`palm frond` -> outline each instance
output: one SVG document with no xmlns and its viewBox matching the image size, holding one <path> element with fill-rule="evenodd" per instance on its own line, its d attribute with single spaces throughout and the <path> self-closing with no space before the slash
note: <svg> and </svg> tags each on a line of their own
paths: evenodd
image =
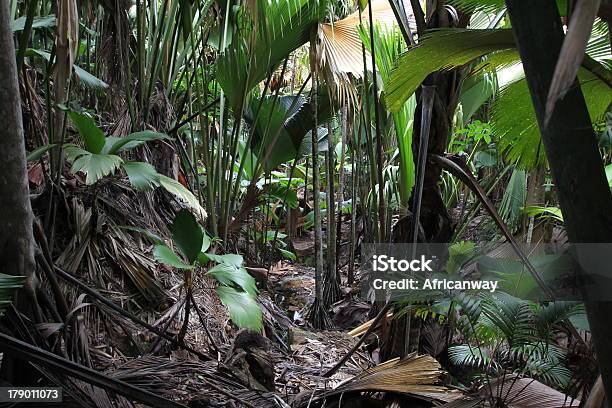
<svg viewBox="0 0 612 408">
<path fill-rule="evenodd" d="M 454 364 L 458 366 L 466 366 L 470 367 L 488 369 L 496 364 L 486 348 L 482 347 L 477 347 L 465 344 L 466 345 L 451 346 L 448 350 L 449 359 Z"/>
<path fill-rule="evenodd" d="M 483 387 L 483 393 L 490 397 L 502 396 L 502 406 L 509 406 L 519 408 L 566 407 L 576 407 L 580 406 L 580 401 L 574 399 L 532 378 L 516 378 L 516 376 L 505 376 L 494 383 L 493 388 Z"/>
<path fill-rule="evenodd" d="M 502 292 L 499 292 L 488 298 L 483 303 L 484 324 L 490 323 L 503 334 L 505 339 L 511 347 L 530 342 L 534 328 L 533 317 L 530 302 L 523 300 Z"/>
<path fill-rule="evenodd" d="M 401 109 L 392 114 L 399 153 L 400 168 L 399 177 L 399 186 L 401 205 L 407 208 L 414 182 L 415 174 L 412 146 L 413 118 L 416 105 L 416 98 L 412 97 L 407 100 Z M 375 24 L 373 31 L 373 39 L 377 71 L 383 81 L 387 82 L 390 78 L 395 62 L 405 49 L 405 45 L 401 37 L 401 33 L 396 25 L 390 26 L 379 24 Z M 367 50 L 371 52 L 371 43 L 369 39 L 369 30 L 365 27 L 361 27 L 359 32 Z M 383 96 L 387 91 L 383 89 Z"/>
<path fill-rule="evenodd" d="M 581 303 L 573 301 L 554 301 L 544 305 L 540 305 L 535 308 L 535 324 L 542 338 L 546 338 L 546 335 L 550 335 L 551 330 L 554 326 L 559 324 L 563 321 L 571 318 L 575 316 L 584 315 L 585 313 L 584 305 Z"/>
<path fill-rule="evenodd" d="M 527 169 L 546 164 L 545 152 L 541 142 L 540 134 L 533 106 L 529 101 L 530 96 L 526 81 L 522 79 L 506 86 L 500 93 L 500 97 L 494 101 L 491 114 L 491 122 L 494 134 L 499 138 L 499 147 L 508 162 L 517 164 L 521 168 Z M 578 75 L 592 121 L 596 123 L 603 118 L 612 100 L 612 93 L 608 84 L 592 72 L 582 67 Z"/>
<path fill-rule="evenodd" d="M 515 48 L 515 42 L 511 30 L 500 29 L 486 30 L 470 30 L 446 29 L 432 32 L 423 37 L 419 44 L 411 48 L 399 58 L 390 78 L 385 87 L 387 94 L 387 105 L 391 111 L 398 111 L 407 99 L 413 94 L 427 76 L 433 72 L 462 66 L 476 59 L 491 53 Z"/>
<path fill-rule="evenodd" d="M 265 15 L 265 18 L 259 18 L 255 26 L 255 35 L 252 27 L 244 32 L 244 38 L 234 38 L 232 42 L 217 61 L 217 78 L 232 106 L 237 107 L 241 106 L 244 98 L 254 86 L 266 78 L 269 73 L 275 70 L 282 61 L 293 51 L 310 40 L 310 32 L 322 18 L 325 11 L 325 0 L 312 1 L 304 0 L 273 0 L 258 3 L 261 9 L 258 15 Z"/>
<path fill-rule="evenodd" d="M 500 206 L 499 213 L 507 224 L 511 232 L 515 232 L 519 228 L 523 213 L 523 207 L 525 206 L 527 195 L 527 180 L 525 171 L 515 168 L 513 171 L 504 193 Z"/>
<path fill-rule="evenodd" d="M 368 13 L 363 12 L 360 19 L 360 12 L 356 11 L 344 19 L 329 23 L 320 24 L 318 34 L 319 42 L 322 49 L 318 70 L 322 75 L 329 87 L 333 88 L 333 95 L 339 103 L 347 102 L 352 103 L 356 102 L 357 95 L 352 80 L 362 78 L 364 73 L 364 64 L 362 48 L 362 41 L 369 50 L 369 37 L 360 35 L 360 27 L 370 24 Z M 388 1 L 384 0 L 373 0 L 372 5 L 372 22 L 377 26 L 393 27 L 396 23 L 395 17 Z M 365 64 L 368 70 L 372 70 L 370 54 L 366 52 Z M 409 12 L 409 20 L 413 22 L 414 20 L 411 12 Z"/>
<path fill-rule="evenodd" d="M 505 0 L 448 0 L 448 4 L 466 12 L 472 12 L 479 10 L 490 12 L 497 12 L 501 11 L 505 9 Z M 567 0 L 557 0 L 558 7 L 561 14 L 564 15 L 567 9 Z"/>
<path fill-rule="evenodd" d="M 22 287 L 25 283 L 27 278 L 24 276 L 16 276 L 0 273 L 0 315 L 1 317 L 8 306 L 9 306 L 12 300 L 16 290 Z"/>
<path fill-rule="evenodd" d="M 451 391 L 442 385 L 438 385 L 442 372 L 440 364 L 432 357 L 428 355 L 417 356 L 413 354 L 401 360 L 397 358 L 383 363 L 360 374 L 340 385 L 334 390 L 324 394 L 325 396 L 336 395 L 352 391 L 386 391 L 407 394 L 427 399 L 436 398 L 443 400 L 451 400 L 456 398 Z"/>
</svg>

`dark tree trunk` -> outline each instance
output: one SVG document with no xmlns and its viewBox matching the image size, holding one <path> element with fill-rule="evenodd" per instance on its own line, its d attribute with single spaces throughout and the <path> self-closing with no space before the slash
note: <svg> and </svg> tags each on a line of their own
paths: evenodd
<svg viewBox="0 0 612 408">
<path fill-rule="evenodd" d="M 434 72 L 424 80 L 423 85 L 434 88 L 433 104 L 427 154 L 444 155 L 452 130 L 452 119 L 458 103 L 462 83 L 465 73 L 463 69 Z M 419 220 L 423 231 L 419 235 L 419 241 L 445 243 L 451 239 L 454 231 L 454 225 L 442 198 L 439 184 L 443 168 L 429 160 L 426 164 Z M 393 319 L 388 327 L 381 353 L 383 360 L 405 355 L 418 347 L 419 325 L 410 322 L 411 318 L 407 315 L 398 319 Z M 448 27 L 466 27 L 469 17 L 462 15 L 460 21 L 452 21 L 442 0 L 436 3 L 437 10 L 426 23 L 426 29 Z M 412 242 L 413 215 L 415 208 L 395 225 L 393 235 L 393 242 Z M 417 159 L 421 138 L 422 111 L 424 106 L 420 91 L 418 91 L 413 127 L 413 154 Z"/>
<path fill-rule="evenodd" d="M 30 202 L 26 165 L 25 149 L 15 51 L 9 9 L 9 1 L 0 1 L 0 121 L 2 128 L 0 132 L 2 144 L 0 151 L 0 272 L 8 274 L 25 276 L 29 278 L 24 288 L 15 299 L 18 310 L 24 312 L 31 310 L 37 315 L 37 309 L 35 300 L 34 263 L 34 248 L 32 224 L 33 218 Z M 6 357 L 3 361 L 3 375 L 18 376 L 18 365 L 11 366 L 16 361 Z"/>
<path fill-rule="evenodd" d="M 584 97 L 577 81 L 563 99 L 559 100 L 547 126 L 543 125 L 546 101 L 556 64 L 564 38 L 563 28 L 555 0 L 506 0 L 513 28 L 542 135 L 543 142 L 551 169 L 570 242 L 577 243 L 612 243 L 612 198 Z M 587 312 L 607 397 L 612 397 L 612 326 L 608 323 L 612 312 L 612 302 L 587 302 Z"/>
<path fill-rule="evenodd" d="M 27 176 L 24 139 L 13 36 L 10 29 L 11 25 L 8 2 L 4 1 L 0 5 L 0 70 L 0 123 L 2 123 L 2 146 L 0 153 L 0 268 L 3 273 L 33 277 L 34 267 L 32 217 Z"/>
</svg>

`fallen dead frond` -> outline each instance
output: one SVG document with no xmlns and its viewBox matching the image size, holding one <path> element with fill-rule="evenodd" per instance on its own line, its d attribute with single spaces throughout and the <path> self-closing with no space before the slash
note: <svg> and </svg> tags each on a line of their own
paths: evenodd
<svg viewBox="0 0 612 408">
<path fill-rule="evenodd" d="M 363 324 L 348 332 L 349 335 L 353 337 L 359 337 L 363 335 L 371 326 L 375 319 L 371 319 Z M 389 312 L 391 313 L 387 313 L 387 319 L 391 319 L 393 317 L 393 313 Z"/>
<path fill-rule="evenodd" d="M 444 386 L 438 385 L 443 371 L 439 362 L 430 356 L 413 354 L 403 359 L 396 358 L 388 361 L 366 371 L 342 384 L 332 391 L 325 394 L 325 397 L 349 392 L 360 391 L 395 392 L 428 400 L 449 401 L 459 398 L 462 394 L 451 390 Z"/>
</svg>

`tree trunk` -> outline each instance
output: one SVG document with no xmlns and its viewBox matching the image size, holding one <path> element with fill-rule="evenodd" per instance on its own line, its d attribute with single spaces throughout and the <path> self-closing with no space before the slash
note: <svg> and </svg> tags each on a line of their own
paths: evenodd
<svg viewBox="0 0 612 408">
<path fill-rule="evenodd" d="M 25 149 L 15 52 L 8 1 L 0 1 L 0 77 L 0 123 L 2 123 L 2 147 L 0 151 L 0 272 L 13 275 L 19 275 L 29 277 L 23 289 L 19 292 L 15 300 L 18 309 L 26 313 L 31 308 L 35 322 L 40 319 L 35 301 L 34 262 L 34 246 L 32 225 L 33 217 L 30 203 L 26 164 Z M 13 366 L 14 372 L 10 367 L 15 360 L 6 357 L 3 361 L 3 375 L 17 374 L 19 365 Z"/>
<path fill-rule="evenodd" d="M 544 121 L 546 100 L 564 38 L 563 28 L 555 0 L 506 0 L 513 28 L 542 135 L 543 142 L 551 169 L 570 242 L 577 243 L 599 243 L 612 242 L 612 198 L 583 94 L 577 80 L 564 98 L 558 101 L 553 114 L 547 126 L 543 125 Z M 610 342 L 612 327 L 609 323 L 609 317 L 612 313 L 612 302 L 587 302 L 586 307 L 606 394 L 612 397 L 612 348 Z"/>
<path fill-rule="evenodd" d="M 30 277 L 28 284 L 31 289 L 34 266 L 34 252 L 32 223 L 33 219 L 29 196 L 21 109 L 15 58 L 15 52 L 9 14 L 8 2 L 2 1 L 0 7 L 0 62 L 0 120 L 3 128 L 2 149 L 0 149 L 0 223 L 0 264 L 3 273 Z"/>
<path fill-rule="evenodd" d="M 333 140 L 333 131 L 331 123 L 329 121 L 328 126 L 327 152 L 325 161 L 326 167 L 326 181 L 327 217 L 326 233 L 327 243 L 327 252 L 326 275 L 324 291 L 325 305 L 328 306 L 334 303 L 341 298 L 340 280 L 338 278 L 336 259 L 336 234 L 335 191 L 335 152 Z"/>
<path fill-rule="evenodd" d="M 458 103 L 464 71 L 459 69 L 436 72 L 427 76 L 422 85 L 434 88 L 434 94 L 427 154 L 444 155 L 452 130 L 452 119 Z M 423 234 L 419 234 L 419 241 L 443 243 L 449 242 L 453 235 L 454 227 L 449 213 L 443 201 L 439 185 L 442 169 L 438 164 L 427 161 L 425 171 L 419 218 Z M 418 347 L 418 325 L 411 325 L 409 314 L 399 318 L 393 319 L 385 336 L 381 354 L 384 360 L 404 355 Z M 430 29 L 455 26 L 465 27 L 470 19 L 463 15 L 459 21 L 454 23 L 449 20 L 449 15 L 443 1 L 439 1 L 435 4 L 436 10 L 429 19 L 425 28 Z M 415 109 L 413 128 L 413 157 L 418 158 L 421 135 L 422 111 L 425 108 L 420 90 L 417 94 L 417 105 Z M 411 242 L 414 208 L 411 213 L 402 219 L 394 226 L 393 237 L 394 242 Z M 420 15 L 423 11 L 417 10 L 414 15 Z M 411 334 L 416 338 L 411 340 Z"/>
</svg>

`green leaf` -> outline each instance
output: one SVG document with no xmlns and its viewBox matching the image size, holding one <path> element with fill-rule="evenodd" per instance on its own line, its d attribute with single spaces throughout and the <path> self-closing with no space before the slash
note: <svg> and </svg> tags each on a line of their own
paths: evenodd
<svg viewBox="0 0 612 408">
<path fill-rule="evenodd" d="M 608 164 L 605 168 L 606 177 L 609 185 L 612 189 L 612 164 Z"/>
<path fill-rule="evenodd" d="M 0 315 L 1 317 L 6 309 L 11 303 L 16 290 L 21 288 L 26 282 L 27 278 L 24 276 L 16 276 L 0 273 Z"/>
<path fill-rule="evenodd" d="M 243 263 L 243 258 L 241 255 L 235 254 L 215 255 L 217 254 L 206 254 L 207 258 L 212 261 L 219 263 L 233 266 L 237 267 L 241 267 Z"/>
<path fill-rule="evenodd" d="M 176 214 L 171 229 L 173 240 L 177 247 L 188 261 L 193 264 L 200 254 L 203 243 L 203 238 L 204 234 L 201 227 L 194 216 L 190 211 L 183 209 Z"/>
<path fill-rule="evenodd" d="M 56 19 L 55 15 L 51 14 L 46 16 L 33 19 L 32 25 L 32 29 L 41 28 L 48 28 L 52 27 L 56 25 Z M 22 31 L 25 27 L 26 20 L 26 16 L 22 16 L 13 21 L 12 28 L 12 32 Z"/>
<path fill-rule="evenodd" d="M 26 158 L 28 162 L 35 161 L 39 160 L 42 156 L 58 144 L 48 144 L 39 147 L 27 154 Z"/>
<path fill-rule="evenodd" d="M 73 67 L 75 73 L 79 79 L 81 81 L 87 86 L 93 89 L 104 89 L 108 87 L 108 84 L 93 75 L 87 71 L 81 68 L 75 64 Z M 46 60 L 46 61 L 50 61 L 51 55 L 49 52 L 30 48 L 26 50 L 26 56 L 39 56 Z"/>
<path fill-rule="evenodd" d="M 271 71 L 272 73 L 289 54 L 310 40 L 311 31 L 321 19 L 325 17 L 326 7 L 326 1 L 322 0 L 315 1 L 305 0 L 290 0 L 286 1 L 271 1 L 257 2 L 262 16 L 257 22 L 255 41 L 251 42 L 252 48 L 248 45 L 246 41 L 234 38 L 232 42 L 224 51 L 217 63 L 217 79 L 224 90 L 231 107 L 238 108 L 244 102 L 244 98 L 254 86 L 264 80 Z M 238 24 L 244 24 L 245 29 L 244 38 L 251 38 L 253 34 L 249 27 L 248 14 L 242 14 L 246 18 Z"/>
<path fill-rule="evenodd" d="M 582 313 L 584 314 L 574 315 L 570 316 L 569 320 L 576 329 L 586 331 L 590 331 L 590 328 L 586 314 L 587 313 Z"/>
<path fill-rule="evenodd" d="M 468 261 L 472 259 L 477 255 L 477 251 L 476 247 L 474 243 L 470 241 L 461 241 L 455 243 L 448 248 L 449 256 L 446 266 L 446 270 L 449 274 L 453 274 L 458 273 L 461 267 Z"/>
<path fill-rule="evenodd" d="M 498 88 L 497 77 L 496 73 L 482 72 L 473 76 L 469 76 L 465 81 L 462 87 L 460 101 L 462 107 L 463 119 L 463 123 L 468 123 L 469 119 L 477 112 L 480 107 L 496 93 Z"/>
<path fill-rule="evenodd" d="M 426 34 L 417 45 L 411 48 L 398 59 L 397 66 L 392 72 L 390 79 L 385 85 L 387 105 L 392 112 L 399 111 L 407 100 L 416 90 L 428 75 L 439 70 L 448 69 L 464 65 L 487 54 L 508 49 L 515 48 L 515 41 L 511 30 L 500 29 L 482 30 L 445 29 Z"/>
<path fill-rule="evenodd" d="M 253 131 L 252 151 L 265 169 L 269 171 L 292 159 L 298 159 L 311 153 L 311 148 L 308 144 L 311 137 L 311 131 L 314 126 L 314 115 L 311 101 L 296 95 L 286 95 L 277 97 L 269 96 L 263 99 L 252 99 L 246 107 L 244 118 Z M 333 114 L 333 107 L 326 89 L 321 89 L 318 94 L 317 113 L 317 120 L 320 125 L 330 120 Z M 252 152 L 247 148 L 244 153 L 248 156 Z M 327 133 L 327 129 L 319 128 L 320 132 Z M 324 143 L 319 145 L 320 148 L 328 146 Z"/>
<path fill-rule="evenodd" d="M 117 226 L 117 228 L 130 231 L 137 232 L 142 234 L 148 239 L 152 242 L 157 245 L 164 245 L 164 240 L 158 235 L 146 229 L 132 226 Z"/>
<path fill-rule="evenodd" d="M 86 184 L 91 185 L 101 178 L 114 172 L 124 161 L 119 156 L 99 154 L 93 154 L 74 145 L 66 145 L 64 149 L 68 160 L 72 162 L 72 166 L 71 171 L 74 173 L 81 171 L 86 174 Z"/>
<path fill-rule="evenodd" d="M 255 279 L 242 267 L 237 267 L 233 265 L 223 264 L 218 264 L 209 270 L 206 274 L 212 276 L 225 286 L 238 286 L 246 292 L 254 296 L 258 293 Z"/>
<path fill-rule="evenodd" d="M 293 209 L 298 208 L 299 202 L 297 195 L 297 191 L 293 187 L 289 186 L 281 182 L 276 183 L 269 184 L 268 191 L 269 195 L 283 202 L 284 204 Z"/>
<path fill-rule="evenodd" d="M 526 172 L 517 168 L 514 168 L 511 176 L 506 186 L 499 208 L 499 213 L 503 219 L 507 224 L 510 231 L 514 233 L 520 227 L 523 220 L 523 212 L 522 210 L 525 205 L 527 197 L 527 176 Z"/>
<path fill-rule="evenodd" d="M 203 216 L 206 216 L 206 211 L 201 206 L 198 200 L 187 188 L 177 181 L 166 176 L 159 174 L 159 182 L 161 186 L 184 202 L 186 205 Z"/>
<path fill-rule="evenodd" d="M 168 135 L 161 133 L 150 131 L 144 131 L 140 132 L 137 132 L 121 138 L 108 138 L 104 147 L 101 153 L 116 154 L 121 151 L 132 149 L 149 141 L 166 139 L 170 139 Z"/>
<path fill-rule="evenodd" d="M 74 64 L 73 68 L 76 75 L 83 84 L 88 87 L 92 89 L 105 89 L 110 86 L 102 80 L 90 73 L 84 69 Z"/>
<path fill-rule="evenodd" d="M 525 214 L 530 217 L 539 216 L 546 218 L 551 218 L 561 222 L 563 222 L 563 215 L 560 208 L 552 206 L 547 207 L 543 206 L 529 206 L 524 209 Z"/>
<path fill-rule="evenodd" d="M 254 331 L 260 331 L 262 326 L 262 313 L 256 301 L 252 296 L 245 292 L 240 292 L 231 287 L 223 286 L 219 286 L 216 290 L 221 301 L 228 310 L 232 320 L 238 327 L 250 329 Z"/>
<path fill-rule="evenodd" d="M 204 253 L 209 249 L 211 244 L 211 240 L 210 238 L 204 230 L 203 237 L 201 251 L 203 253 Z"/>
<path fill-rule="evenodd" d="M 505 0 L 448 0 L 448 4 L 453 6 L 465 12 L 472 12 L 479 10 L 493 13 L 497 13 L 505 9 Z M 560 13 L 563 17 L 567 10 L 567 0 L 557 0 L 557 4 Z"/>
<path fill-rule="evenodd" d="M 153 166 L 147 163 L 141 162 L 124 162 L 123 167 L 127 174 L 132 185 L 137 189 L 143 191 L 150 191 L 159 185 L 159 175 Z"/>
<path fill-rule="evenodd" d="M 97 154 L 102 152 L 106 140 L 102 130 L 98 127 L 90 116 L 69 110 L 68 115 L 77 129 L 85 144 L 87 150 L 91 153 Z"/>
<path fill-rule="evenodd" d="M 287 259 L 295 261 L 297 260 L 297 258 L 296 254 L 288 250 L 282 249 L 283 248 L 278 248 L 279 251 L 284 258 Z"/>
<path fill-rule="evenodd" d="M 164 245 L 156 245 L 154 251 L 154 258 L 159 262 L 176 268 L 183 269 L 193 269 L 195 265 L 190 265 L 181 260 L 179 256 L 174 253 L 171 249 Z"/>
<path fill-rule="evenodd" d="M 538 124 L 526 81 L 523 77 L 523 79 L 512 83 L 502 89 L 498 98 L 494 101 L 491 112 L 491 123 L 493 132 L 499 140 L 499 147 L 507 162 L 517 164 L 520 168 L 529 169 L 538 166 L 543 166 L 547 164 L 544 148 L 542 144 Z M 594 123 L 600 120 L 605 114 L 612 101 L 612 93 L 610 87 L 601 79 L 585 68 L 580 68 L 578 76 L 587 105 L 591 119 Z"/>
</svg>

